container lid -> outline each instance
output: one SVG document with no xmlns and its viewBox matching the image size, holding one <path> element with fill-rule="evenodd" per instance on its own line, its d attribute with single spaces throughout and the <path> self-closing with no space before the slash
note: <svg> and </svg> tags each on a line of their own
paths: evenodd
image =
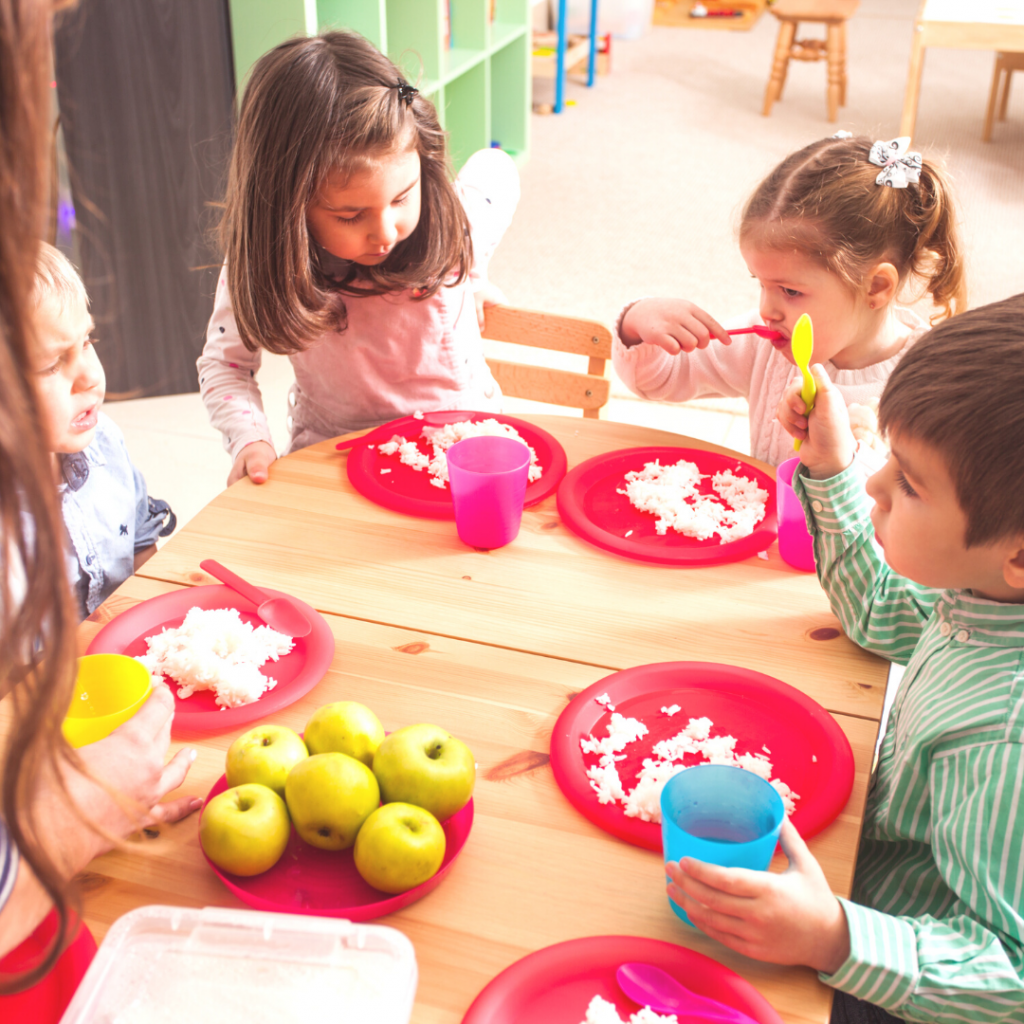
<svg viewBox="0 0 1024 1024">
<path fill-rule="evenodd" d="M 408 1024 L 418 981 L 414 947 L 402 933 L 390 927 L 324 918 L 211 907 L 201 909 L 154 905 L 131 910 L 112 925 L 60 1024 L 234 1024 L 307 1024 L 311 1021 L 344 1021 L 348 1024 Z"/>
</svg>

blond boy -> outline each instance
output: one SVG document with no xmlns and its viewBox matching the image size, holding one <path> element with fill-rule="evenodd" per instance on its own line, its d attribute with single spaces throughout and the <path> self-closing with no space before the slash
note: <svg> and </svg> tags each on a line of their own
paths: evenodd
<svg viewBox="0 0 1024 1024">
<path fill-rule="evenodd" d="M 84 285 L 68 260 L 57 249 L 44 243 L 41 247 L 34 290 L 36 339 L 33 357 L 33 379 L 48 447 L 51 451 L 68 543 L 66 557 L 69 578 L 83 619 L 156 551 L 156 538 L 172 533 L 176 517 L 165 502 L 149 498 L 143 476 L 131 463 L 122 433 L 100 410 L 105 395 L 105 374 L 95 350 L 94 326 Z"/>
</svg>

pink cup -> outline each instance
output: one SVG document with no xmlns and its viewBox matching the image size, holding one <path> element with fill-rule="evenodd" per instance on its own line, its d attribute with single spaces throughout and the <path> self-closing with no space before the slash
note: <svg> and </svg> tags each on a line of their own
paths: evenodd
<svg viewBox="0 0 1024 1024">
<path fill-rule="evenodd" d="M 478 548 L 491 549 L 503 546 L 515 538 L 519 532 L 531 453 L 523 442 L 508 437 L 480 436 L 465 439 L 447 449 L 447 461 L 458 536 L 467 545 Z"/>
<path fill-rule="evenodd" d="M 808 530 L 803 509 L 792 487 L 792 478 L 800 463 L 799 456 L 783 461 L 776 469 L 776 482 L 779 553 L 786 562 L 795 568 L 805 571 L 815 571 L 813 539 Z"/>
</svg>

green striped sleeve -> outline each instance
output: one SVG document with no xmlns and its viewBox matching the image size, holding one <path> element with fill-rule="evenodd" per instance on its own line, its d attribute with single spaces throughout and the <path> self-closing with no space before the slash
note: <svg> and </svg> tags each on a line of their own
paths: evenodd
<svg viewBox="0 0 1024 1024">
<path fill-rule="evenodd" d="M 864 474 L 856 460 L 846 471 L 826 480 L 812 480 L 801 465 L 793 480 L 795 493 L 799 496 L 813 537 L 817 575 L 845 632 L 857 644 L 894 662 L 907 664 L 941 591 L 923 587 L 890 571 L 873 542 L 869 500 L 864 489 Z"/>
<path fill-rule="evenodd" d="M 818 975 L 823 982 L 873 1004 L 906 1021 L 933 1024 L 1017 1024 L 1024 1019 L 1024 987 L 997 935 L 967 916 L 940 921 L 930 917 L 910 918 L 894 917 L 839 898 L 847 917 L 851 943 L 850 958 L 832 975 Z"/>
<path fill-rule="evenodd" d="M 926 894 L 917 891 L 931 873 L 919 871 L 917 889 L 905 870 L 900 890 L 887 895 L 882 890 L 875 910 L 841 899 L 849 923 L 851 955 L 834 975 L 821 977 L 826 983 L 880 1006 L 903 1020 L 933 1024 L 1008 1024 L 1024 1020 L 1024 861 L 1019 854 L 1024 842 L 1024 747 L 1018 742 L 970 742 L 968 737 L 947 740 L 933 758 L 930 771 L 932 856 L 949 894 L 941 920 L 913 906 Z M 887 906 L 902 916 L 883 912 Z"/>
</svg>

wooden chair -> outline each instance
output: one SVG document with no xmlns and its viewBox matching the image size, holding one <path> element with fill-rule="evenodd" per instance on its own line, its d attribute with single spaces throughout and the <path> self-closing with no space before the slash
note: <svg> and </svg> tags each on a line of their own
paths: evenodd
<svg viewBox="0 0 1024 1024">
<path fill-rule="evenodd" d="M 489 358 L 487 362 L 504 395 L 580 409 L 586 418 L 599 418 L 601 409 L 609 400 L 610 382 L 605 373 L 607 360 L 611 358 L 612 334 L 609 328 L 597 321 L 562 316 L 499 305 L 485 307 L 485 324 L 482 334 L 485 339 L 563 352 L 588 357 L 587 373 Z"/>
<path fill-rule="evenodd" d="M 1024 70 L 1024 52 L 997 52 L 988 106 L 983 129 L 982 140 L 986 142 L 991 141 L 994 120 L 1005 121 L 1012 74 L 1016 70 Z M 1002 77 L 1002 93 L 998 105 L 998 115 L 996 115 L 997 98 Z"/>
<path fill-rule="evenodd" d="M 835 122 L 838 116 L 838 108 L 846 104 L 846 44 L 845 23 L 856 12 L 860 0 L 779 0 L 768 9 L 780 21 L 780 25 L 772 69 L 765 95 L 763 115 L 769 116 L 773 103 L 781 98 L 790 59 L 809 61 L 827 60 L 828 74 L 828 121 Z M 796 33 L 800 22 L 823 23 L 826 27 L 826 39 L 796 40 Z"/>
</svg>

